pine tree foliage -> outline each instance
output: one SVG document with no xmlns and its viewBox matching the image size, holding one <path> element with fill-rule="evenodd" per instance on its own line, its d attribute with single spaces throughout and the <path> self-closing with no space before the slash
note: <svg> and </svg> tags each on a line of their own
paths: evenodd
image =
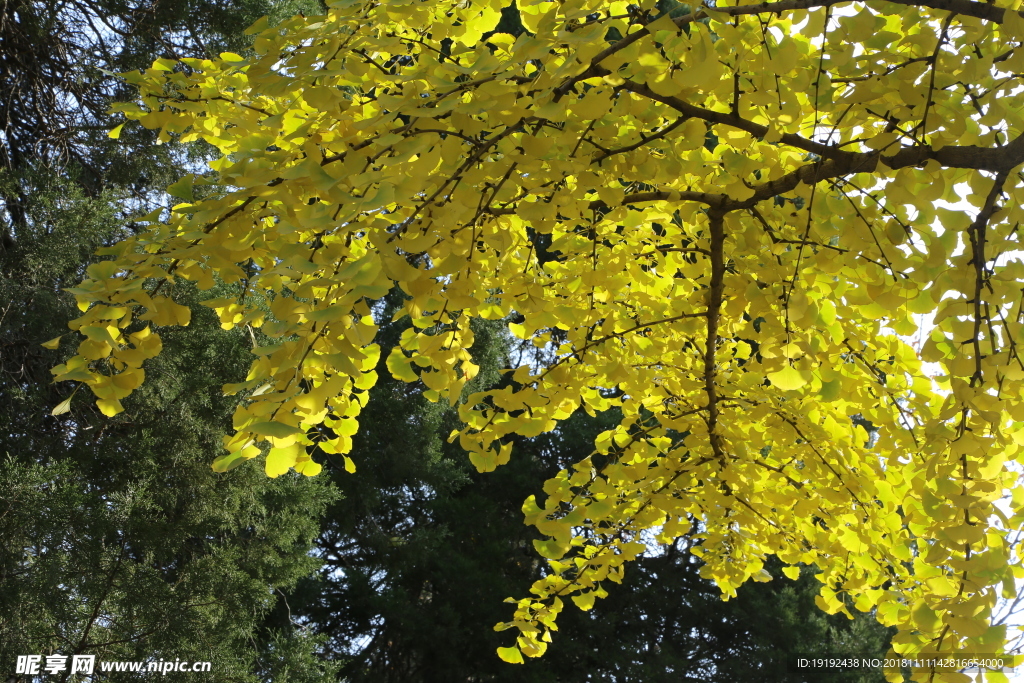
<svg viewBox="0 0 1024 683">
<path fill-rule="evenodd" d="M 30 166 L 55 172 L 68 170 L 92 197 L 110 186 L 145 188 L 148 181 L 134 172 L 141 159 L 133 159 L 126 145 L 111 146 L 106 134 L 112 126 L 109 103 L 131 97 L 131 90 L 111 72 L 147 67 L 155 57 L 182 57 L 214 54 L 227 49 L 244 51 L 250 42 L 242 30 L 264 14 L 274 18 L 293 15 L 297 10 L 315 11 L 319 6 L 316 2 L 255 0 L 228 3 L 223 0 L 181 0 L 173 2 L 135 3 L 122 0 L 71 0 L 57 3 L 34 0 L 9 0 L 0 7 L 0 91 L 4 96 L 0 114 L 0 166 L 11 172 Z M 15 197 L 8 191 L 4 195 L 8 211 L 18 212 L 27 196 Z M 140 143 L 150 148 L 152 140 L 144 136 Z M 152 148 L 143 157 L 161 156 Z"/>
<path fill-rule="evenodd" d="M 75 302 L 54 292 L 58 276 L 75 276 L 90 242 L 117 228 L 112 207 L 89 223 L 81 209 L 94 204 L 83 198 L 49 198 L 67 204 L 68 214 L 56 209 L 45 217 L 53 233 L 33 242 L 22 235 L 17 252 L 38 276 L 38 282 L 0 278 L 0 295 L 7 304 L 0 340 L 3 345 L 0 388 L 0 492 L 0 656 L 5 680 L 20 654 L 95 654 L 102 660 L 138 661 L 164 658 L 216 662 L 207 680 L 273 680 L 273 672 L 291 666 L 294 680 L 319 680 L 326 670 L 311 656 L 318 643 L 291 623 L 263 624 L 278 596 L 273 589 L 286 588 L 319 565 L 308 553 L 318 528 L 318 514 L 334 496 L 326 486 L 292 478 L 270 480 L 258 473 L 240 471 L 233 476 L 211 478 L 207 462 L 216 451 L 235 404 L 218 390 L 223 381 L 244 372 L 251 343 L 243 334 L 220 331 L 214 321 L 165 337 L 166 352 L 151 367 L 154 379 L 134 397 L 118 420 L 108 420 L 78 394 L 65 415 L 49 415 L 61 393 L 45 379 L 55 353 L 38 348 L 37 339 L 53 334 Z M 48 200 L 36 194 L 33 207 L 39 219 Z M 197 306 L 197 321 L 213 313 Z M 134 675 L 121 673 L 108 680 L 128 680 Z"/>
<path fill-rule="evenodd" d="M 274 482 L 247 473 L 212 479 L 206 463 L 216 452 L 235 405 L 218 391 L 221 384 L 244 374 L 252 339 L 242 331 L 220 331 L 215 322 L 163 337 L 164 356 L 149 367 L 156 374 L 116 421 L 107 420 L 79 393 L 70 396 L 51 382 L 50 366 L 70 355 L 69 345 L 40 348 L 40 342 L 57 336 L 76 309 L 73 296 L 62 290 L 79 282 L 98 249 L 131 233 L 124 216 L 155 198 L 191 157 L 203 158 L 205 150 L 171 145 L 155 147 L 155 135 L 128 133 L 116 142 L 109 138 L 109 103 L 127 91 L 109 72 L 145 63 L 164 53 L 203 54 L 203 47 L 246 49 L 241 27 L 275 8 L 269 3 L 151 3 L 85 2 L 49 3 L 16 0 L 0 4 L 0 432 L 0 679 L 13 681 L 18 654 L 93 654 L 101 660 L 141 661 L 163 658 L 213 662 L 213 670 L 196 681 L 323 680 L 335 666 L 316 661 L 317 639 L 291 621 L 270 618 L 279 593 L 319 565 L 308 553 L 317 530 L 316 516 L 334 497 L 327 484 L 287 477 Z M 186 305 L 195 305 L 195 290 L 177 288 Z M 104 680 L 136 680 L 137 674 L 113 673 Z M 196 305 L 197 321 L 213 313 Z"/>
<path fill-rule="evenodd" d="M 206 291 L 220 278 L 238 291 L 208 300 L 224 326 L 258 326 L 268 338 L 245 380 L 227 391 L 250 392 L 213 467 L 227 472 L 270 446 L 266 471 L 316 473 L 313 446 L 356 466 L 348 454 L 380 360 L 371 303 L 397 283 L 411 297 L 403 309 L 415 326 L 386 360 L 393 377 L 427 384 L 430 398 L 455 402 L 476 373 L 472 320 L 516 316 L 510 331 L 555 355 L 551 363 L 510 368 L 517 386 L 472 393 L 459 411 L 467 426 L 453 435 L 481 472 L 509 462 L 515 439 L 548 432 L 575 412 L 620 409 L 622 421 L 595 439 L 594 453 L 548 481 L 524 507 L 527 521 L 548 538 L 534 544 L 552 568 L 502 625 L 519 635 L 498 653 L 509 662 L 544 654 L 565 598 L 588 610 L 643 549 L 647 531 L 668 544 L 699 522 L 704 571 L 728 595 L 763 572 L 767 556 L 820 569 L 820 606 L 829 613 L 876 610 L 900 653 L 999 652 L 1008 631 L 990 618 L 999 594 L 1012 596 L 1024 567 L 1005 531 L 1020 528 L 1024 494 L 1014 471 L 1021 426 L 1019 199 L 1024 151 L 1018 78 L 1024 20 L 1015 6 L 959 0 L 723 2 L 672 17 L 649 2 L 536 2 L 519 6 L 523 34 L 495 33 L 503 2 L 338 0 L 321 16 L 253 26 L 255 55 L 158 62 L 127 79 L 140 88 L 142 101 L 119 109 L 166 139 L 204 140 L 221 151 L 210 176 L 186 176 L 168 188 L 181 201 L 166 220 L 151 214 L 147 230 L 113 247 L 75 292 L 83 313 L 71 326 L 81 334 L 78 354 L 54 370 L 58 380 L 88 384 L 102 413 L 113 416 L 143 380 L 143 362 L 157 354 L 158 328 L 188 324 L 188 310 L 174 300 L 175 281 L 190 280 Z M 919 353 L 896 335 L 916 334 L 926 313 L 935 321 Z M 921 363 L 938 363 L 943 374 L 930 379 Z M 267 312 L 250 292 L 274 298 Z M 938 204 L 963 198 L 972 210 Z"/>
</svg>

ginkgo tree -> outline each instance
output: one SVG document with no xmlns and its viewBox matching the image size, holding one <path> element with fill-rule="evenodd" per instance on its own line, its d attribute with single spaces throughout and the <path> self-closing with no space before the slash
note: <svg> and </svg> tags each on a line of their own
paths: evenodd
<svg viewBox="0 0 1024 683">
<path fill-rule="evenodd" d="M 763 579 L 766 555 L 820 569 L 820 606 L 829 613 L 876 610 L 882 623 L 899 627 L 893 649 L 902 654 L 1001 652 L 1009 634 L 990 617 L 1000 595 L 1013 596 L 1024 565 L 1004 533 L 1023 526 L 1024 496 L 1015 463 L 1024 443 L 1023 264 L 1019 256 L 1024 154 L 1024 20 L 1016 2 L 785 0 L 659 14 L 653 2 L 520 1 L 521 35 L 494 33 L 504 0 L 338 0 L 321 16 L 253 26 L 254 55 L 221 54 L 219 60 L 159 60 L 146 72 L 123 75 L 140 89 L 140 103 L 119 107 L 126 117 L 171 139 L 205 140 L 221 151 L 209 175 L 188 175 L 168 189 L 183 202 L 148 217 L 148 229 L 112 247 L 75 292 L 83 315 L 70 325 L 83 336 L 77 356 L 54 370 L 56 379 L 86 383 L 109 416 L 144 379 L 144 361 L 160 352 L 159 328 L 188 324 L 188 309 L 174 302 L 177 282 L 234 284 L 235 295 L 208 301 L 225 327 L 260 329 L 248 378 L 224 389 L 248 395 L 212 468 L 222 472 L 263 454 L 268 475 L 317 473 L 316 449 L 345 458 L 376 375 L 375 302 L 397 284 L 413 324 L 386 363 L 394 377 L 425 383 L 430 399 L 458 403 L 465 428 L 453 435 L 482 472 L 515 458 L 511 438 L 548 432 L 575 411 L 622 410 L 622 424 L 596 438 L 593 454 L 544 484 L 523 506 L 524 515 L 550 540 L 536 544 L 551 570 L 496 628 L 517 629 L 517 641 L 498 653 L 513 662 L 544 653 L 565 597 L 587 610 L 651 540 L 696 534 L 705 570 L 728 598 L 746 579 Z M 510 368 L 512 387 L 463 395 L 474 373 L 472 319 L 508 319 L 511 334 L 532 343 L 547 360 Z M 914 676 L 958 681 L 963 674 L 921 667 Z M 923 334 L 920 352 L 900 339 Z M 938 363 L 942 374 L 929 378 L 922 363 Z M 936 206 L 964 200 L 970 209 Z"/>
</svg>

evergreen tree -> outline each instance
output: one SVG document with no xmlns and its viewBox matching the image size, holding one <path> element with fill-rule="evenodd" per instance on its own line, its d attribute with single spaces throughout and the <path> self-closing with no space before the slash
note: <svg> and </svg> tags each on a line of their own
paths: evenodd
<svg viewBox="0 0 1024 683">
<path fill-rule="evenodd" d="M 164 338 L 168 357 L 146 365 L 154 386 L 126 404 L 126 412 L 112 421 L 102 417 L 83 393 L 75 394 L 66 413 L 49 414 L 73 392 L 72 384 L 52 385 L 49 368 L 69 353 L 67 346 L 48 351 L 39 344 L 66 332 L 66 321 L 78 315 L 73 297 L 62 290 L 75 284 L 99 247 L 123 237 L 127 215 L 146 206 L 184 165 L 203 158 L 203 148 L 170 144 L 158 147 L 149 131 L 135 132 L 113 142 L 106 134 L 118 121 L 106 111 L 113 99 L 130 95 L 108 72 L 141 67 L 161 56 L 202 55 L 205 50 L 246 49 L 241 30 L 262 14 L 286 15 L 302 3 L 253 0 L 238 3 L 181 1 L 140 5 L 115 1 L 52 3 L 13 0 L 0 9 L 0 289 L 0 679 L 29 680 L 13 675 L 18 654 L 94 654 L 101 660 L 177 659 L 213 662 L 210 674 L 188 674 L 192 681 L 319 681 L 333 670 L 313 657 L 317 639 L 290 620 L 273 618 L 270 611 L 283 590 L 318 565 L 308 553 L 319 513 L 334 496 L 326 482 L 290 475 L 272 481 L 251 468 L 217 476 L 208 467 L 229 424 L 234 401 L 221 396 L 220 385 L 244 375 L 251 344 L 245 335 L 216 330 L 211 310 L 194 304 L 210 293 L 187 292 L 196 325 Z M 134 680 L 131 673 L 102 674 L 102 680 Z"/>
<path fill-rule="evenodd" d="M 9 0 L 0 5 L 0 125 L 0 165 L 8 179 L 0 196 L 9 230 L 28 227 L 38 175 L 27 174 L 28 170 L 64 177 L 95 199 L 106 189 L 137 200 L 168 185 L 182 173 L 181 164 L 191 156 L 203 157 L 202 147 L 155 146 L 156 132 L 130 130 L 115 144 L 106 136 L 121 119 L 108 111 L 112 101 L 135 101 L 136 91 L 114 73 L 149 68 L 155 58 L 205 57 L 227 50 L 244 52 L 250 39 L 242 31 L 265 14 L 275 21 L 302 11 L 316 11 L 322 6 L 319 0 L 181 0 L 141 3 L 118 0 L 72 0 L 56 3 L 34 0 Z"/>
</svg>

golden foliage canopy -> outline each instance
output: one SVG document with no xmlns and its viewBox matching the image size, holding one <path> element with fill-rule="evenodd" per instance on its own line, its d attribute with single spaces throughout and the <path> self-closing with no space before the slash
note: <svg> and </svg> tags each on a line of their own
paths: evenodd
<svg viewBox="0 0 1024 683">
<path fill-rule="evenodd" d="M 125 75 L 141 89 L 141 104 L 121 107 L 127 118 L 186 141 L 203 139 L 221 150 L 212 175 L 184 178 L 168 190 L 184 201 L 114 248 L 75 292 L 84 314 L 71 325 L 83 335 L 78 355 L 54 371 L 58 379 L 86 382 L 108 415 L 143 381 L 143 361 L 161 350 L 157 328 L 188 323 L 188 310 L 173 301 L 176 281 L 234 283 L 238 294 L 209 301 L 225 327 L 250 325 L 274 343 L 258 347 L 247 380 L 225 390 L 248 393 L 214 469 L 225 472 L 268 446 L 266 473 L 318 472 L 312 446 L 346 459 L 378 360 L 372 303 L 398 284 L 413 325 L 386 364 L 395 377 L 424 383 L 432 400 L 458 401 L 474 372 L 471 320 L 511 318 L 510 332 L 548 355 L 549 361 L 512 368 L 514 387 L 462 396 L 460 442 L 480 471 L 491 470 L 513 457 L 510 436 L 546 432 L 577 410 L 622 409 L 622 424 L 596 439 L 594 455 L 543 485 L 543 500 L 527 499 L 523 513 L 550 540 L 536 544 L 552 569 L 500 628 L 518 628 L 517 645 L 499 651 L 509 662 L 544 653 L 564 596 L 586 610 L 648 542 L 696 533 L 707 574 L 730 596 L 746 580 L 763 578 L 766 555 L 820 568 L 820 607 L 832 613 L 876 609 L 881 622 L 898 627 L 897 652 L 1000 652 L 1008 633 L 990 619 L 999 594 L 1014 595 L 1024 567 L 1006 532 L 1021 528 L 1024 499 L 1016 465 L 1024 438 L 1020 224 L 1022 212 L 1024 18 L 1004 0 L 875 1 L 789 0 L 659 15 L 651 2 L 521 1 L 522 35 L 495 33 L 503 0 L 339 0 L 324 17 L 296 18 L 274 29 L 257 23 L 254 56 L 157 62 L 147 72 Z M 942 368 L 932 379 L 922 362 Z"/>
</svg>

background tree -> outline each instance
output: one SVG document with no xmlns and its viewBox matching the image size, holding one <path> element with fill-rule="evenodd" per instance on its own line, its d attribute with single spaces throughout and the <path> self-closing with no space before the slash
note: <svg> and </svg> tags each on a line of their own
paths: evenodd
<svg viewBox="0 0 1024 683">
<path fill-rule="evenodd" d="M 203 154 L 199 145 L 154 147 L 155 136 L 139 130 L 129 131 L 117 146 L 106 135 L 115 124 L 109 112 L 110 103 L 134 98 L 134 93 L 113 73 L 148 67 L 156 57 L 172 58 L 213 55 L 225 50 L 243 50 L 251 41 L 242 31 L 263 15 L 276 21 L 302 11 L 311 12 L 323 6 L 314 0 L 177 0 L 173 2 L 132 3 L 121 0 L 74 0 L 58 3 L 29 0 L 9 0 L 0 7 L 0 91 L 5 95 L 0 112 L 0 165 L 10 177 L 3 189 L 3 207 L 10 229 L 28 229 L 32 183 L 40 181 L 23 176 L 30 170 L 65 177 L 79 186 L 87 197 L 96 198 L 106 189 L 142 200 L 146 193 L 161 190 L 182 172 L 180 163 L 188 153 Z M 23 186 L 9 181 L 22 177 Z"/>
<path fill-rule="evenodd" d="M 166 359 L 152 365 L 153 382 L 116 422 L 109 422 L 78 394 L 62 412 L 49 413 L 69 396 L 50 383 L 49 367 L 70 349 L 44 350 L 39 344 L 61 334 L 62 320 L 76 311 L 74 298 L 61 289 L 75 284 L 100 248 L 131 233 L 125 217 L 160 199 L 163 186 L 207 153 L 198 145 L 156 144 L 156 134 L 131 130 L 116 143 L 106 135 L 112 124 L 106 108 L 127 91 L 109 72 L 147 64 L 157 57 L 205 54 L 205 50 L 245 49 L 241 29 L 265 13 L 290 13 L 300 4 L 163 2 L 142 6 L 113 2 L 49 3 L 14 0 L 0 6 L 0 332 L 0 678 L 13 681 L 16 657 L 25 654 L 96 654 L 100 660 L 180 659 L 214 662 L 207 680 L 323 680 L 334 668 L 312 657 L 318 641 L 289 621 L 266 621 L 279 593 L 318 565 L 307 553 L 317 530 L 315 515 L 334 497 L 326 483 L 289 478 L 274 481 L 246 472 L 211 478 L 207 462 L 218 449 L 236 401 L 222 397 L 219 385 L 244 373 L 251 342 L 247 335 L 219 330 L 208 308 L 193 305 L 197 326 L 165 338 Z M 104 680 L 128 680 L 133 674 L 103 674 Z M 197 292 L 178 290 L 192 307 Z"/>
</svg>

